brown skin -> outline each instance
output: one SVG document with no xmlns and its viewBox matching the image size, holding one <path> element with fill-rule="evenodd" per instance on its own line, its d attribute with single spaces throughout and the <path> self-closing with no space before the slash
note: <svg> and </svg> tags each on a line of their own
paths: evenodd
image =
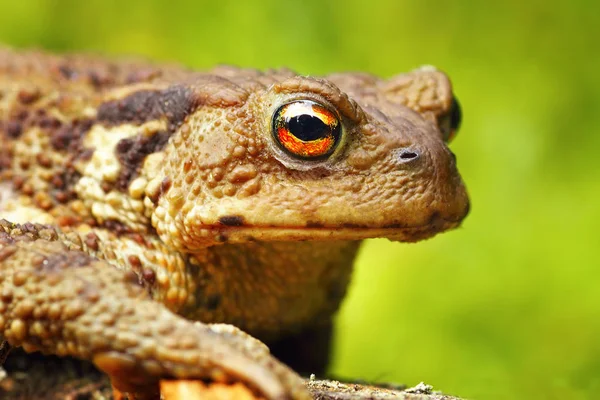
<svg viewBox="0 0 600 400">
<path fill-rule="evenodd" d="M 366 74 L 334 74 L 323 79 L 298 76 L 287 70 L 266 72 L 221 67 L 206 74 L 140 63 L 0 50 L 0 216 L 12 222 L 0 222 L 0 336 L 14 347 L 91 360 L 110 376 L 115 386 L 145 399 L 156 396 L 156 380 L 162 377 L 244 380 L 268 398 L 304 398 L 308 396 L 298 376 L 268 353 L 261 343 L 237 330 L 210 323 L 229 323 L 271 344 L 275 351 L 302 371 L 323 367 L 327 359 L 303 359 L 312 342 L 319 353 L 327 355 L 330 321 L 344 295 L 360 239 L 376 237 L 412 242 L 458 226 L 468 211 L 468 197 L 445 139 L 456 126 L 451 85 L 444 74 L 428 67 L 384 80 Z M 277 145 L 271 129 L 273 114 L 284 102 L 310 99 L 331 110 L 341 125 L 341 138 L 330 155 L 317 160 L 299 158 Z"/>
</svg>

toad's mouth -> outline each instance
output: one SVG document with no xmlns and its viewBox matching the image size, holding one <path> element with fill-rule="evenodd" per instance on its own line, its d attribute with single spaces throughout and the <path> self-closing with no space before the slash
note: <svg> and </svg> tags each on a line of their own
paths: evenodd
<svg viewBox="0 0 600 400">
<path fill-rule="evenodd" d="M 233 217 L 224 217 L 220 219 L 218 224 L 201 227 L 212 232 L 217 242 L 230 243 L 236 243 L 254 241 L 325 241 L 348 240 L 358 240 L 370 238 L 386 238 L 394 241 L 415 242 L 432 237 L 438 233 L 458 227 L 462 219 L 452 220 L 446 220 L 435 214 L 426 224 L 414 226 L 403 226 L 399 224 L 395 224 L 378 227 L 373 227 L 350 224 L 338 226 L 326 226 L 315 223 L 309 223 L 305 226 L 263 226 L 247 225 L 240 219 Z"/>
</svg>

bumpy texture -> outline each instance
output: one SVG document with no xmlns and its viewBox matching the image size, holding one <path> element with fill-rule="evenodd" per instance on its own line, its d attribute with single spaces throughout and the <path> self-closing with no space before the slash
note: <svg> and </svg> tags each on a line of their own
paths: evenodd
<svg viewBox="0 0 600 400">
<path fill-rule="evenodd" d="M 0 336 L 13 346 L 88 359 L 108 373 L 116 386 L 141 396 L 156 395 L 146 384 L 164 376 L 244 380 L 269 398 L 306 396 L 299 378 L 252 339 L 235 330 L 189 322 L 178 315 L 205 323 L 230 323 L 269 343 L 328 325 L 343 296 L 360 239 L 377 237 L 413 242 L 457 226 L 468 212 L 468 199 L 452 155 L 444 141 L 456 127 L 456 104 L 446 75 L 429 67 L 384 80 L 365 74 L 336 74 L 323 78 L 301 77 L 288 70 L 263 72 L 225 67 L 204 73 L 134 61 L 107 61 L 100 58 L 0 51 L 0 218 L 7 220 L 0 223 Z M 272 115 L 282 104 L 307 99 L 322 105 L 338 118 L 342 128 L 340 141 L 328 157 L 309 160 L 292 155 L 276 143 L 272 130 Z"/>
</svg>

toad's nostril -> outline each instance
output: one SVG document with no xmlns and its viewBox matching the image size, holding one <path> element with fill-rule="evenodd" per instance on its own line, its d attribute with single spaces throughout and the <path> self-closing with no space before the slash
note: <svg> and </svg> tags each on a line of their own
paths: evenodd
<svg viewBox="0 0 600 400">
<path fill-rule="evenodd" d="M 404 149 L 399 152 L 399 159 L 403 162 L 407 162 L 415 160 L 419 158 L 421 154 L 417 151 L 413 149 Z"/>
</svg>

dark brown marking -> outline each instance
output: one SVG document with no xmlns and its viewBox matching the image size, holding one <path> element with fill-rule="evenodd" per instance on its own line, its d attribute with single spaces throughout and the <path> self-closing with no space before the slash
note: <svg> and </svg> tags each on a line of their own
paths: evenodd
<svg viewBox="0 0 600 400">
<path fill-rule="evenodd" d="M 58 151 L 65 151 L 76 152 L 80 154 L 85 152 L 89 152 L 90 149 L 84 149 L 82 142 L 85 135 L 89 130 L 93 124 L 93 120 L 73 120 L 71 123 L 63 125 L 56 129 L 50 132 L 50 142 L 54 149 Z"/>
<path fill-rule="evenodd" d="M 29 111 L 26 109 L 17 109 L 11 114 L 13 114 L 10 118 L 15 120 L 18 121 L 23 122 L 28 119 L 29 115 Z"/>
<path fill-rule="evenodd" d="M 56 173 L 51 177 L 50 182 L 52 185 L 53 186 L 58 189 L 63 189 L 65 186 L 65 182 L 61 173 Z"/>
<path fill-rule="evenodd" d="M 119 141 L 116 147 L 116 155 L 122 166 L 117 180 L 115 185 L 118 190 L 126 191 L 130 183 L 138 174 L 142 163 L 149 154 L 162 150 L 168 141 L 170 133 L 162 131 L 158 132 L 151 136 L 141 134 L 134 137 L 126 138 Z"/>
<path fill-rule="evenodd" d="M 197 105 L 197 101 L 190 89 L 179 85 L 175 85 L 163 90 L 142 90 L 134 93 L 122 99 L 110 101 L 104 103 L 99 106 L 97 118 L 101 122 L 110 125 L 117 125 L 125 123 L 135 123 L 140 124 L 149 121 L 166 117 L 170 124 L 175 127 L 181 124 L 190 112 L 194 110 Z"/>
<path fill-rule="evenodd" d="M 352 229 L 356 229 L 367 228 L 366 226 L 353 223 L 343 223 L 342 226 L 344 228 Z"/>
<path fill-rule="evenodd" d="M 142 272 L 142 277 L 145 283 L 146 282 L 150 286 L 154 284 L 156 279 L 156 276 L 155 271 L 149 268 L 144 268 Z"/>
<path fill-rule="evenodd" d="M 60 203 L 65 203 L 77 197 L 74 187 L 81 177 L 81 174 L 76 170 L 73 162 L 77 155 L 69 159 L 63 166 L 63 170 L 53 175 L 50 180 L 51 187 L 50 193 L 53 198 Z"/>
<path fill-rule="evenodd" d="M 114 219 L 107 219 L 103 224 L 104 227 L 113 233 L 114 233 L 118 236 L 121 236 L 127 234 L 132 233 L 132 229 L 122 222 Z"/>
<path fill-rule="evenodd" d="M 117 145 L 116 153 L 122 167 L 115 186 L 119 191 L 126 191 L 131 181 L 138 175 L 142 162 L 148 155 L 162 150 L 167 143 L 172 133 L 183 123 L 185 119 L 199 104 L 191 89 L 176 84 L 164 90 L 142 90 L 134 93 L 122 99 L 109 101 L 101 104 L 98 110 L 97 118 L 100 122 L 110 126 L 126 123 L 132 123 L 141 124 L 153 120 L 166 118 L 168 125 L 167 131 L 156 132 L 153 136 L 142 134 L 121 140 Z"/>
<path fill-rule="evenodd" d="M 87 247 L 92 250 L 94 251 L 98 251 L 99 249 L 99 239 L 98 237 L 95 233 L 91 232 L 86 235 L 86 236 L 84 241 Z"/>
<path fill-rule="evenodd" d="M 13 155 L 12 151 L 12 147 L 9 143 L 8 145 L 4 139 L 0 136 L 0 140 L 2 140 L 2 146 L 0 146 L 0 171 L 11 168 L 12 163 L 12 159 Z"/>
<path fill-rule="evenodd" d="M 109 193 L 114 187 L 114 183 L 106 181 L 102 181 L 100 185 L 101 185 L 101 189 L 102 189 L 104 193 Z"/>
<path fill-rule="evenodd" d="M 87 72 L 88 82 L 97 90 L 114 85 L 115 84 L 115 80 L 111 75 L 107 73 L 108 71 L 91 70 Z"/>
<path fill-rule="evenodd" d="M 6 132 L 8 136 L 9 137 L 13 139 L 17 138 L 22 134 L 23 130 L 22 123 L 18 121 L 8 121 L 6 124 Z"/>
<path fill-rule="evenodd" d="M 70 80 L 72 80 L 76 78 L 78 74 L 77 73 L 73 68 L 67 65 L 62 65 L 58 67 L 59 74 L 60 73 L 65 79 Z"/>
<path fill-rule="evenodd" d="M 21 168 L 21 169 L 25 170 L 25 171 L 29 169 L 31 165 L 30 161 L 26 159 L 21 159 L 23 160 L 19 160 L 19 165 Z"/>
<path fill-rule="evenodd" d="M 135 232 L 131 232 L 133 233 L 130 233 L 129 238 L 136 242 L 138 244 L 142 245 L 147 246 L 147 243 L 144 237 L 144 236 L 139 233 Z"/>
<path fill-rule="evenodd" d="M 144 281 L 142 274 L 142 263 L 139 257 L 135 255 L 128 255 L 127 259 L 130 265 L 131 269 L 138 276 L 138 280 L 142 285 Z"/>
<path fill-rule="evenodd" d="M 56 218 L 57 225 L 62 228 L 63 227 L 68 227 L 75 226 L 79 225 L 82 221 L 80 217 L 74 216 L 64 215 Z"/>
<path fill-rule="evenodd" d="M 25 179 L 23 176 L 19 175 L 15 176 L 14 176 L 12 180 L 13 186 L 16 190 L 20 190 L 24 184 L 25 183 Z"/>
<path fill-rule="evenodd" d="M 161 183 L 161 189 L 160 187 L 161 195 L 165 193 L 170 189 L 172 185 L 172 181 L 170 177 L 165 177 Z"/>
<path fill-rule="evenodd" d="M 36 113 L 31 116 L 27 123 L 32 126 L 38 126 L 43 129 L 56 129 L 62 126 L 62 122 L 58 119 L 54 117 L 47 115 L 45 110 L 39 108 Z"/>
<path fill-rule="evenodd" d="M 155 191 L 149 195 L 149 199 L 156 205 L 157 204 L 161 194 L 160 190 L 157 190 Z"/>
<path fill-rule="evenodd" d="M 41 96 L 41 94 L 40 90 L 36 88 L 36 89 L 31 90 L 27 90 L 23 89 L 18 93 L 17 97 L 19 102 L 23 104 L 28 105 L 33 103 L 38 100 Z"/>
<path fill-rule="evenodd" d="M 36 160 L 39 165 L 45 168 L 51 168 L 52 166 L 52 160 L 47 153 L 41 152 L 36 155 Z"/>
<path fill-rule="evenodd" d="M 12 302 L 13 298 L 13 293 L 11 292 L 6 292 L 2 291 L 4 292 L 0 292 L 0 300 L 5 303 L 9 303 Z"/>
<path fill-rule="evenodd" d="M 56 191 L 53 196 L 56 200 L 57 201 L 62 204 L 63 204 L 67 203 L 70 199 L 70 197 L 68 193 L 64 191 Z"/>
<path fill-rule="evenodd" d="M 57 271 L 69 268 L 76 268 L 90 266 L 94 258 L 83 252 L 71 250 L 60 253 L 53 254 L 47 257 L 41 265 L 42 268 L 46 271 Z"/>
<path fill-rule="evenodd" d="M 69 156 L 59 170 L 63 172 L 55 174 L 48 179 L 51 185 L 49 193 L 50 197 L 46 196 L 37 198 L 42 202 L 43 208 L 48 209 L 52 207 L 55 202 L 65 203 L 72 199 L 76 196 L 73 189 L 76 182 L 80 179 L 80 175 L 75 168 L 75 161 L 81 159 L 86 160 L 90 158 L 93 153 L 92 149 L 83 148 L 83 138 L 93 124 L 92 120 L 75 120 L 64 123 L 57 119 L 48 115 L 44 109 L 36 110 L 18 110 L 12 113 L 11 118 L 6 124 L 8 130 L 7 135 L 15 140 L 26 129 L 34 126 L 46 130 L 49 137 L 50 144 L 55 151 L 68 152 Z M 37 153 L 34 159 L 37 164 L 45 168 L 53 168 L 53 162 L 46 152 Z M 20 189 L 23 194 L 30 196 L 34 194 L 32 187 L 25 182 L 14 182 L 21 185 L 14 187 Z M 30 161 L 21 159 L 20 167 L 26 171 L 30 166 Z M 4 153 L 0 159 L 8 158 L 5 152 L 10 150 L 0 151 L 0 153 Z"/>
<path fill-rule="evenodd" d="M 48 194 L 44 192 L 40 191 L 39 191 L 35 193 L 33 198 L 34 204 L 40 208 L 46 211 L 50 210 L 54 205 L 52 197 L 48 196 Z"/>
<path fill-rule="evenodd" d="M 21 192 L 27 196 L 33 196 L 34 192 L 34 189 L 30 182 L 25 182 L 22 187 L 21 190 Z"/>
<path fill-rule="evenodd" d="M 137 269 L 139 269 L 141 266 L 142 265 L 141 261 L 139 257 L 135 255 L 129 255 L 128 257 L 128 261 L 132 267 L 132 268 Z"/>
<path fill-rule="evenodd" d="M 219 223 L 226 226 L 243 226 L 244 224 L 244 218 L 241 216 L 236 215 L 233 215 L 229 216 L 221 216 L 219 219 Z"/>
<path fill-rule="evenodd" d="M 309 228 L 323 228 L 324 226 L 324 224 L 320 222 L 316 221 L 309 221 L 306 223 L 306 227 Z"/>
</svg>

